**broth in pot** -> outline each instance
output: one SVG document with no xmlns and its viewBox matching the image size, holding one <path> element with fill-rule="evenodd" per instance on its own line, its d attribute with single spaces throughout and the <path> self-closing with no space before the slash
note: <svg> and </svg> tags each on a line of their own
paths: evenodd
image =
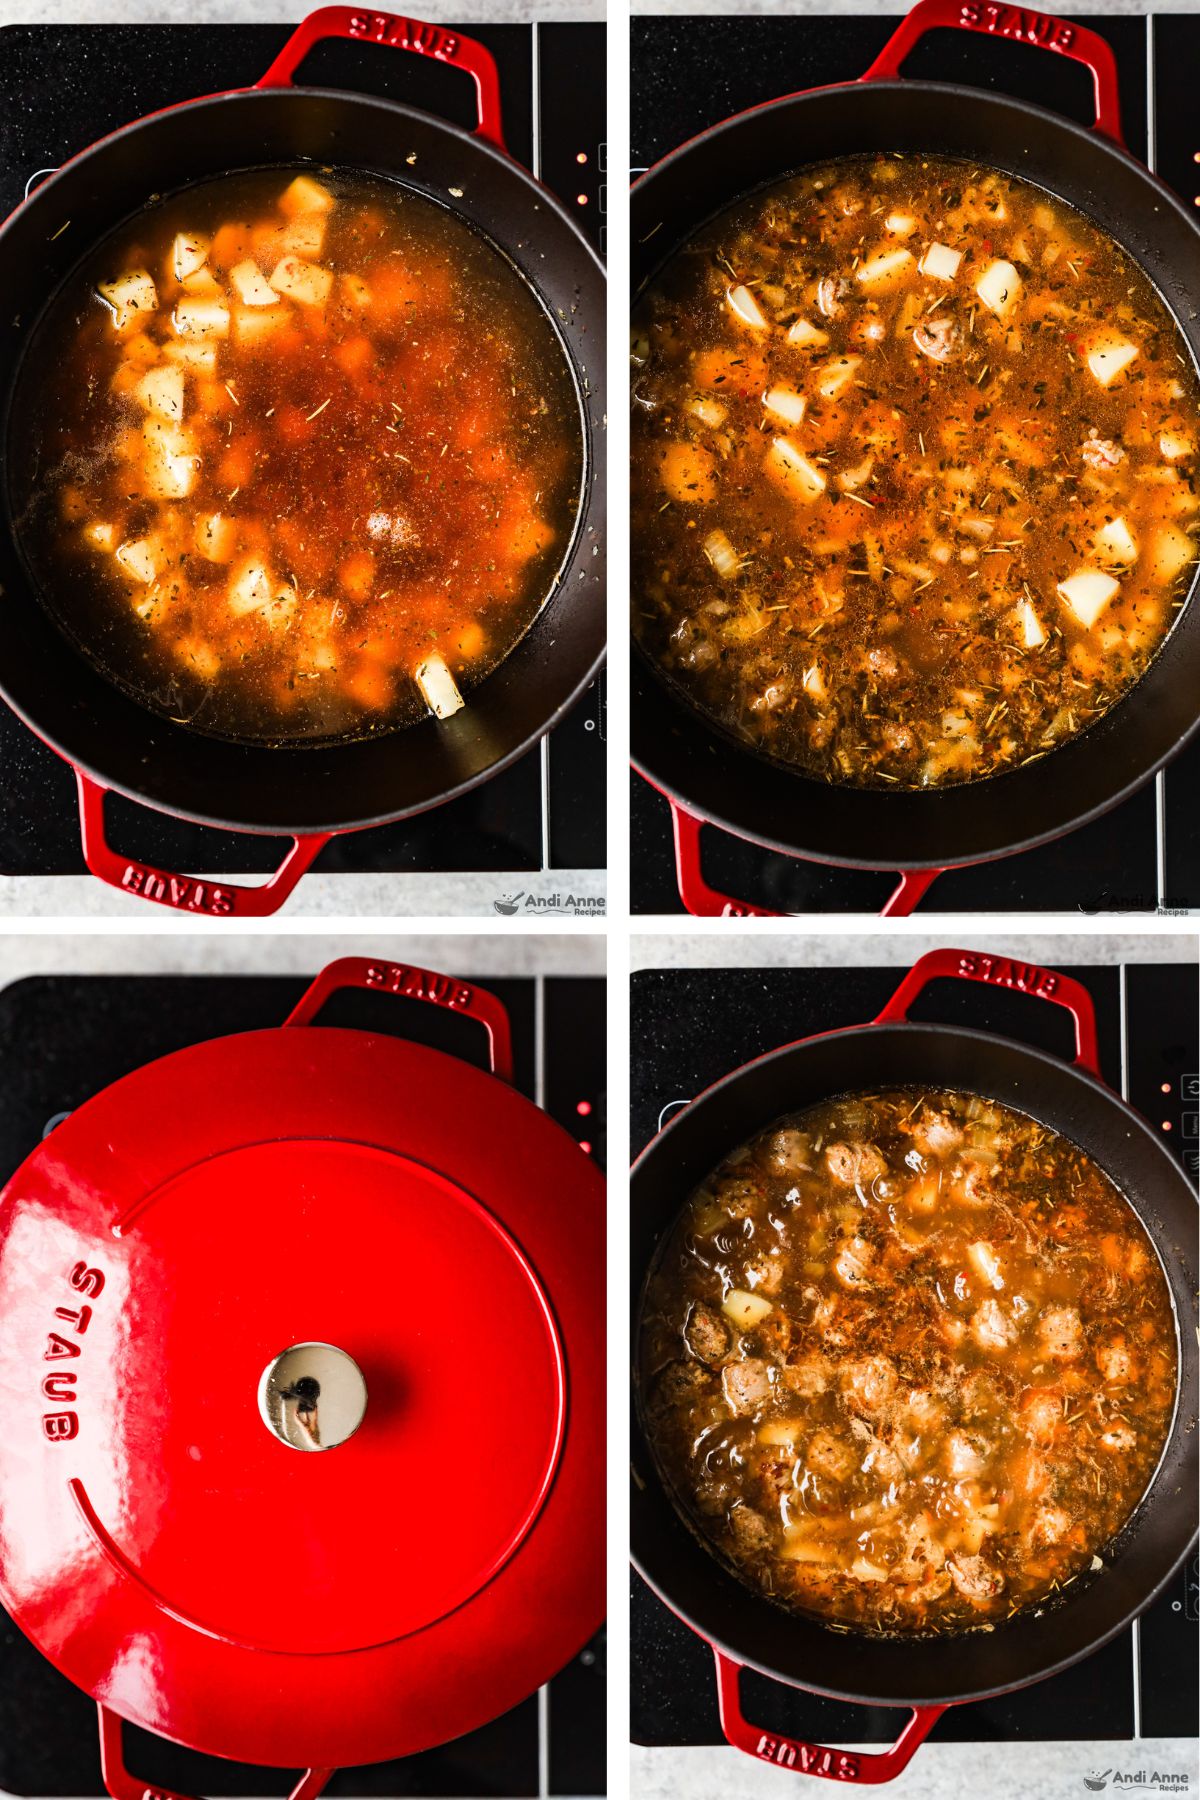
<svg viewBox="0 0 1200 1800">
<path fill-rule="evenodd" d="M 645 651 L 698 708 L 753 748 L 831 783 L 916 788 L 978 780 L 1036 761 L 1095 722 L 1135 684 L 1162 645 L 1192 584 L 1200 549 L 1200 382 L 1185 340 L 1147 276 L 1101 229 L 1046 192 L 1014 177 L 943 157 L 856 157 L 814 168 L 735 203 L 669 260 L 637 305 L 633 337 L 632 623 Z"/>
<path fill-rule="evenodd" d="M 1171 1296 L 1156 1251 L 1128 1203 L 1085 1151 L 1021 1112 L 951 1090 L 891 1090 L 845 1096 L 782 1119 L 734 1152 L 693 1195 L 662 1245 L 646 1287 L 639 1332 L 639 1381 L 648 1439 L 677 1508 L 700 1540 L 755 1592 L 833 1625 L 879 1634 L 948 1633 L 990 1628 L 1020 1611 L 1042 1607 L 1071 1583 L 1101 1568 L 1106 1545 L 1124 1526 L 1152 1480 L 1170 1428 L 1177 1381 L 1177 1344 Z"/>
<path fill-rule="evenodd" d="M 366 174 L 271 168 L 225 176 L 181 191 L 134 217 L 77 267 L 39 325 L 21 371 L 12 427 L 17 536 L 41 596 L 60 626 L 101 671 L 144 704 L 206 733 L 259 742 L 367 736 L 454 711 L 519 641 L 552 591 L 573 537 L 583 474 L 582 419 L 568 357 L 550 317 L 517 269 L 463 218 L 416 191 Z"/>
</svg>

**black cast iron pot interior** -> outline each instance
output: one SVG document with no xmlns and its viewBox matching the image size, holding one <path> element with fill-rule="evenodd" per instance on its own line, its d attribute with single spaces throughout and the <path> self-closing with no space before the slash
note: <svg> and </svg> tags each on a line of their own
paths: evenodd
<svg viewBox="0 0 1200 1800">
<path fill-rule="evenodd" d="M 492 240 L 534 285 L 568 350 L 585 421 L 585 487 L 571 557 L 554 595 L 519 645 L 451 721 L 427 721 L 373 741 L 327 746 L 254 747 L 203 736 L 144 710 L 96 672 L 59 632 L 33 592 L 14 544 L 7 492 L 0 549 L 0 692 L 40 737 L 102 782 L 154 807 L 201 822 L 267 832 L 315 831 L 373 824 L 421 811 L 475 785 L 517 757 L 560 717 L 595 673 L 604 643 L 603 508 L 604 281 L 599 263 L 556 200 L 511 159 L 464 131 L 394 103 L 313 88 L 225 94 L 138 121 L 84 154 L 32 196 L 0 234 L 0 409 L 9 459 L 22 453 L 8 435 L 9 402 L 21 356 L 45 304 L 86 249 L 156 196 L 235 169 L 310 160 L 390 176 L 450 206 Z"/>
<path fill-rule="evenodd" d="M 737 743 L 695 710 L 656 673 L 640 650 L 633 658 L 632 747 L 634 763 L 652 782 L 702 817 L 777 850 L 859 867 L 937 867 L 986 859 L 1045 841 L 1107 809 L 1143 782 L 1200 727 L 1200 609 L 1193 599 L 1140 683 L 1092 728 L 1033 765 L 979 783 L 929 790 L 865 790 L 814 781 Z M 1196 360 L 1200 363 L 1200 230 L 1179 201 L 1109 140 L 1039 108 L 977 90 L 907 81 L 855 84 L 793 96 L 731 119 L 669 156 L 635 187 L 632 198 L 631 253 L 634 292 L 715 213 L 750 191 L 813 162 L 866 153 L 917 151 L 962 157 L 1040 184 L 1104 228 L 1147 272 L 1176 318 Z"/>
<path fill-rule="evenodd" d="M 955 1087 L 1020 1108 L 1076 1142 L 1104 1168 L 1134 1207 L 1159 1251 L 1172 1292 L 1180 1345 L 1179 1392 L 1171 1434 L 1147 1497 L 1106 1555 L 1103 1573 L 1074 1583 L 1067 1598 L 1037 1617 L 1017 1617 L 992 1631 L 944 1638 L 884 1640 L 835 1631 L 768 1603 L 730 1575 L 681 1522 L 656 1471 L 634 1407 L 631 1533 L 634 1564 L 670 1607 L 739 1663 L 818 1693 L 875 1704 L 933 1703 L 980 1698 L 1039 1680 L 1096 1650 L 1156 1596 L 1185 1557 L 1195 1534 L 1197 1353 L 1194 1329 L 1197 1199 L 1182 1173 L 1139 1118 L 1118 1102 L 1102 1084 L 1039 1052 L 969 1030 L 900 1024 L 842 1032 L 786 1047 L 730 1075 L 677 1116 L 635 1165 L 630 1199 L 635 1330 L 643 1283 L 659 1243 L 691 1191 L 731 1150 L 783 1114 L 844 1092 L 899 1085 Z"/>
</svg>

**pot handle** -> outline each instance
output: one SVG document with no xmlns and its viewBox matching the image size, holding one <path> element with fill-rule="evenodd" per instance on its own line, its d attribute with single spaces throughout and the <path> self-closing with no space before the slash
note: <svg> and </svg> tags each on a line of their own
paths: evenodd
<svg viewBox="0 0 1200 1800">
<path fill-rule="evenodd" d="M 148 1785 L 130 1773 L 125 1764 L 123 1742 L 123 1723 L 119 1715 L 98 1702 L 101 1769 L 105 1787 L 112 1800 L 190 1800 L 172 1790 Z M 336 1771 L 329 1769 L 308 1769 L 300 1777 L 290 1794 L 289 1800 L 316 1800 Z"/>
<path fill-rule="evenodd" d="M 900 79 L 902 63 L 925 33 L 936 28 L 959 29 L 996 36 L 1060 54 L 1084 65 L 1092 72 L 1096 116 L 1093 128 L 1125 148 L 1120 123 L 1119 85 L 1115 56 L 1109 43 L 1094 31 L 1050 14 L 984 0 L 918 0 L 860 80 Z"/>
<path fill-rule="evenodd" d="M 488 1036 L 491 1072 L 506 1082 L 513 1082 L 513 1062 L 510 1021 L 504 1003 L 489 990 L 414 966 L 374 961 L 366 958 L 345 957 L 328 964 L 317 976 L 284 1023 L 285 1027 L 310 1025 L 333 993 L 346 988 L 371 990 L 421 1000 L 473 1019 L 483 1026 Z"/>
<path fill-rule="evenodd" d="M 1005 957 L 954 949 L 939 949 L 922 956 L 914 965 L 873 1023 L 878 1024 L 906 1022 L 909 1008 L 928 983 L 937 978 L 957 978 L 1009 989 L 1065 1007 L 1074 1018 L 1076 1045 L 1075 1065 L 1102 1080 L 1093 1000 L 1087 988 L 1069 976 Z"/>
<path fill-rule="evenodd" d="M 76 769 L 83 857 L 90 872 L 99 879 L 135 897 L 189 914 L 216 917 L 264 917 L 279 911 L 332 835 L 328 833 L 294 837 L 291 849 L 273 875 L 259 887 L 249 887 L 184 876 L 120 856 L 109 845 L 105 836 L 104 809 L 107 790 L 80 769 Z"/>
<path fill-rule="evenodd" d="M 734 899 L 712 888 L 705 879 L 702 868 L 701 834 L 705 821 L 689 812 L 668 796 L 672 819 L 678 892 L 688 914 L 703 917 L 781 917 L 778 912 Z M 908 917 L 933 882 L 945 870 L 934 868 L 899 872 L 898 884 L 882 908 L 879 916 Z"/>
<path fill-rule="evenodd" d="M 910 1718 L 893 1745 L 880 1752 L 851 1752 L 771 1733 L 749 1724 L 742 1713 L 740 1695 L 741 1666 L 713 1646 L 717 1675 L 720 1720 L 725 1737 L 734 1748 L 774 1766 L 808 1775 L 854 1784 L 882 1784 L 901 1774 L 944 1710 L 945 1705 L 913 1706 Z"/>
<path fill-rule="evenodd" d="M 482 43 L 455 30 L 384 12 L 373 12 L 345 6 L 325 6 L 314 11 L 302 21 L 255 87 L 259 89 L 291 86 L 297 70 L 317 42 L 331 38 L 368 42 L 429 57 L 469 74 L 475 85 L 478 117 L 477 134 L 505 152 L 498 71 L 492 54 Z"/>
</svg>

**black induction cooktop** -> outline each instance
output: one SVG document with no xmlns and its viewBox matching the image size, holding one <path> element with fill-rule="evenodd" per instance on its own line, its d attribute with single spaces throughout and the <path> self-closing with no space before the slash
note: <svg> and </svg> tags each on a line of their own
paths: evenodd
<svg viewBox="0 0 1200 1800">
<path fill-rule="evenodd" d="M 737 1066 L 790 1040 L 871 1020 L 895 990 L 904 971 L 899 968 L 642 971 L 632 981 L 631 1147 L 636 1155 L 679 1105 Z M 934 1728 L 932 1740 L 990 1743 L 1196 1735 L 1200 1654 L 1197 1635 L 1198 1570 L 1193 1563 L 1131 1628 L 1074 1668 L 1017 1693 L 949 1709 Z M 1139 965 L 1066 969 L 1089 989 L 1096 1007 L 1101 1067 L 1106 1080 L 1146 1117 L 1194 1180 L 1200 1172 L 1200 1025 L 1196 965 Z M 638 1744 L 657 1746 L 722 1744 L 711 1651 L 634 1576 L 631 1603 L 631 1735 Z M 920 996 L 910 1018 L 997 1032 L 1055 1055 L 1074 1055 L 1067 1013 L 1014 992 L 938 980 Z M 769 1730 L 821 1743 L 891 1743 L 906 1715 L 893 1709 L 858 1707 L 820 1698 L 747 1672 L 742 1679 L 746 1716 Z"/>
<path fill-rule="evenodd" d="M 148 1061 L 212 1037 L 279 1025 L 306 989 L 306 980 L 277 977 L 36 977 L 0 989 L 0 1186 L 62 1116 L 93 1094 Z M 400 1760 L 342 1771 L 329 1783 L 330 1796 L 587 1796 L 605 1793 L 605 1638 L 601 1632 L 547 1687 L 495 1721 L 443 1747 Z M 485 979 L 480 984 L 500 996 L 512 1020 L 516 1085 L 603 1162 L 605 1146 L 605 983 L 595 978 Z M 0 1791 L 19 1796 L 102 1796 L 95 1704 L 59 1674 L 0 1611 Z M 287 1794 L 295 1777 L 189 1752 L 132 1727 L 126 1727 L 127 1762 L 141 1780 L 182 1793 L 248 1796 Z M 486 1039 L 476 1023 L 415 1001 L 345 990 L 321 1014 L 322 1023 L 403 1035 L 486 1068 Z"/>
<path fill-rule="evenodd" d="M 640 17 L 632 20 L 631 141 L 635 173 L 722 118 L 787 93 L 862 75 L 896 28 L 897 18 L 845 14 L 789 17 Z M 921 903 L 920 911 L 1133 912 L 1200 909 L 1200 741 L 1139 793 L 1099 820 L 1037 850 L 940 876 Z M 1195 76 L 1200 64 L 1200 12 L 1143 16 L 1067 15 L 1107 37 L 1117 55 L 1124 136 L 1131 153 L 1146 161 L 1190 204 L 1200 192 L 1200 134 L 1194 106 Z M 895 875 L 826 867 L 778 856 L 711 828 L 703 833 L 704 870 L 709 884 L 731 897 L 785 913 L 878 912 L 896 884 Z M 937 30 L 922 40 L 904 66 L 912 77 L 997 89 L 1092 124 L 1090 76 L 1079 64 L 990 36 Z M 640 776 L 631 777 L 631 879 L 635 913 L 679 913 L 668 805 Z"/>
<path fill-rule="evenodd" d="M 97 26 L 21 25 L 0 29 L 0 219 L 8 215 L 35 180 L 119 125 L 175 102 L 257 81 L 292 30 L 284 25 L 111 25 Z M 336 839 L 319 855 L 318 871 L 421 873 L 600 868 L 605 862 L 605 765 L 602 674 L 542 745 L 477 790 L 412 821 Z M 498 64 L 506 139 L 511 151 L 563 200 L 597 250 L 604 250 L 604 28 L 601 24 L 472 25 L 466 29 L 490 48 Z M 82 874 L 74 776 L 65 764 L 0 705 L 0 876 Z M 457 70 L 371 45 L 333 41 L 318 45 L 304 65 L 304 79 L 320 85 L 350 88 L 418 106 L 465 126 L 474 124 L 472 87 Z M 197 828 L 116 798 L 110 800 L 111 836 L 122 852 L 152 864 L 202 874 L 257 874 L 276 868 L 281 841 Z"/>
</svg>

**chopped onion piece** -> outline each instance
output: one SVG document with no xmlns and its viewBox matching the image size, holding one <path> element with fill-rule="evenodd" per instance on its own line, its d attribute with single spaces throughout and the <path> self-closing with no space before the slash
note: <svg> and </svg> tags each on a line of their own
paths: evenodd
<svg viewBox="0 0 1200 1800">
<path fill-rule="evenodd" d="M 142 405 L 150 412 L 171 420 L 181 420 L 183 416 L 185 379 L 183 367 L 176 365 L 161 365 L 147 371 L 137 385 L 135 392 Z"/>
<path fill-rule="evenodd" d="M 739 572 L 740 560 L 726 534 L 720 530 L 714 530 L 706 536 L 703 542 L 704 553 L 718 574 L 724 579 L 731 579 Z"/>
<path fill-rule="evenodd" d="M 1028 600 L 1022 600 L 1017 607 L 1021 626 L 1024 648 L 1031 649 L 1040 648 L 1047 640 L 1047 635 L 1033 607 Z"/>
<path fill-rule="evenodd" d="M 464 706 L 464 701 L 451 672 L 441 655 L 435 652 L 418 665 L 414 673 L 414 678 L 432 712 L 440 719 L 449 718 Z"/>
<path fill-rule="evenodd" d="M 291 218 L 310 213 L 328 213 L 335 205 L 334 195 L 324 185 L 309 176 L 303 175 L 296 177 L 285 190 L 279 201 L 280 209 Z"/>
<path fill-rule="evenodd" d="M 837 358 L 826 364 L 818 371 L 819 378 L 818 389 L 824 398 L 835 398 L 850 384 L 863 361 L 863 357 L 851 355 Z"/>
<path fill-rule="evenodd" d="M 911 235 L 916 228 L 917 220 L 911 215 L 894 212 L 885 219 L 884 224 L 886 230 L 893 235 L 904 237 Z"/>
<path fill-rule="evenodd" d="M 1161 582 L 1166 583 L 1175 580 L 1189 564 L 1195 564 L 1197 557 L 1197 547 L 1195 539 L 1173 525 L 1168 524 L 1161 528 L 1154 539 L 1151 556 L 1154 575 Z"/>
</svg>

